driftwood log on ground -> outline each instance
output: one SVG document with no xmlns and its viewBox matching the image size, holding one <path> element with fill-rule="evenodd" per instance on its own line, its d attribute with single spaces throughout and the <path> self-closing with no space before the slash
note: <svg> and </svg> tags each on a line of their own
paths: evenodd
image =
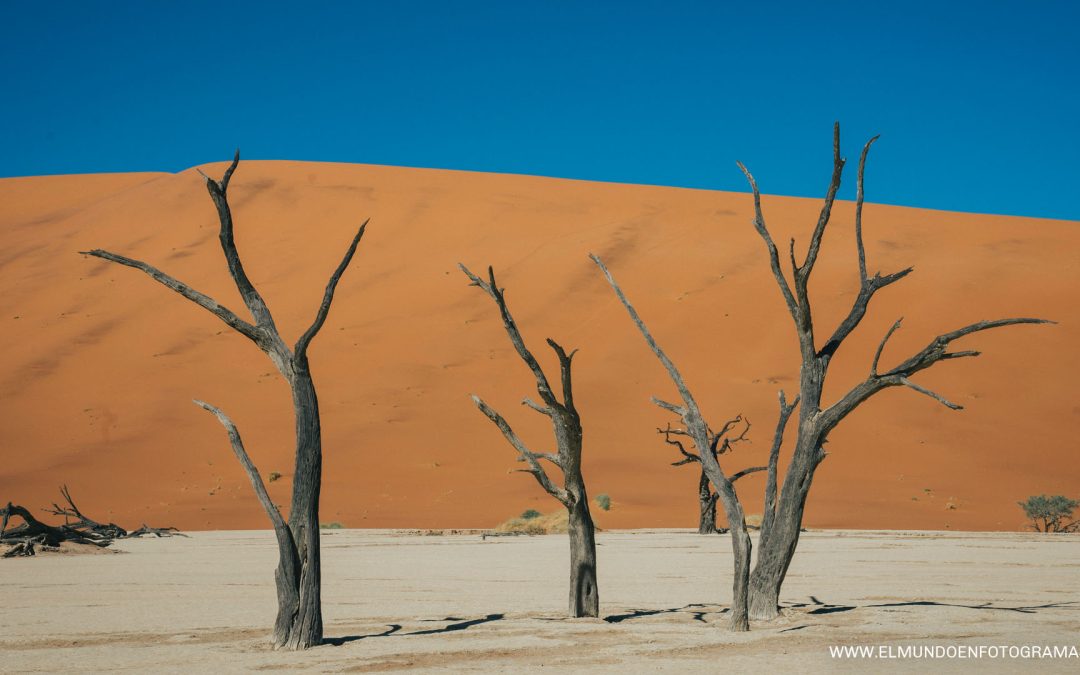
<svg viewBox="0 0 1080 675">
<path fill-rule="evenodd" d="M 60 488 L 66 507 L 53 502 L 51 508 L 42 509 L 51 514 L 64 516 L 65 524 L 54 526 L 41 522 L 26 508 L 9 502 L 0 512 L 0 544 L 12 547 L 2 554 L 4 558 L 36 555 L 38 548 L 46 550 L 59 548 L 65 542 L 107 548 L 115 539 L 140 537 L 145 535 L 164 536 L 186 536 L 173 527 L 155 528 L 145 525 L 130 533 L 114 523 L 102 524 L 84 515 L 75 504 L 66 485 Z M 9 528 L 13 515 L 22 520 L 22 524 Z"/>
</svg>

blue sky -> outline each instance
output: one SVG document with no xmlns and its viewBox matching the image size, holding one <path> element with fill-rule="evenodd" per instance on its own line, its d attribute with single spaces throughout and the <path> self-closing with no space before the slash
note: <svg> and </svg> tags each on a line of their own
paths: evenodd
<svg viewBox="0 0 1080 675">
<path fill-rule="evenodd" d="M 739 2 L 539 1 L 469 2 L 187 2 L 12 2 L 0 4 L 0 87 L 0 176 L 116 171 L 177 170 L 227 157 L 237 145 L 247 158 L 337 161 L 502 172 L 745 191 L 734 161 L 746 161 L 767 193 L 820 197 L 829 178 L 831 122 L 841 120 L 850 170 L 866 137 L 881 132 L 867 174 L 870 201 L 943 209 L 1080 219 L 1080 3 L 1072 2 Z M 841 195 L 853 197 L 853 174 Z"/>
</svg>

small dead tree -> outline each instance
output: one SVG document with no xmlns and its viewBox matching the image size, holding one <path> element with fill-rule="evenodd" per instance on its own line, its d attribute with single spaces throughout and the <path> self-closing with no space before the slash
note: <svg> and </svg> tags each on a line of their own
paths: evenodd
<svg viewBox="0 0 1080 675">
<path fill-rule="evenodd" d="M 795 326 L 801 357 L 798 430 L 792 457 L 778 498 L 775 477 L 770 478 L 757 562 L 751 578 L 751 619 L 770 619 L 777 616 L 779 592 L 797 546 L 807 496 L 817 467 L 826 455 L 823 447 L 830 432 L 860 405 L 888 387 L 906 387 L 927 396 L 956 411 L 963 407 L 912 381 L 912 376 L 944 360 L 979 356 L 978 350 L 950 350 L 951 343 L 973 333 L 1009 325 L 1053 323 L 1039 318 L 1013 318 L 978 322 L 937 336 L 922 349 L 890 369 L 878 367 L 887 342 L 902 323 L 897 319 L 878 345 L 867 377 L 832 404 L 822 404 L 822 394 L 828 369 L 839 348 L 862 320 L 875 293 L 912 273 L 911 267 L 889 274 L 868 276 L 862 232 L 863 180 L 867 156 L 876 136 L 865 144 L 859 160 L 855 214 L 855 233 L 859 280 L 859 290 L 847 315 L 819 347 L 816 339 L 808 287 L 838 190 L 845 162 L 840 153 L 840 124 L 834 126 L 832 177 L 802 265 L 796 262 L 794 238 L 789 249 L 792 283 L 785 277 L 777 248 L 767 228 L 761 205 L 761 196 L 755 179 L 741 162 L 737 163 L 752 188 L 755 214 L 753 224 L 766 245 L 771 269 Z"/>
<path fill-rule="evenodd" d="M 84 531 L 68 525 L 52 526 L 38 520 L 25 507 L 8 502 L 6 506 L 0 509 L 0 544 L 12 547 L 2 554 L 4 558 L 36 555 L 36 547 L 55 548 L 66 542 L 101 547 L 108 547 L 116 536 L 89 530 Z M 8 529 L 12 517 L 20 518 L 23 523 Z"/>
<path fill-rule="evenodd" d="M 320 539 L 318 515 L 322 473 L 321 427 L 318 403 L 307 355 L 310 344 L 326 321 L 338 282 L 352 259 L 368 222 L 362 224 L 328 283 L 313 321 L 290 350 L 282 337 L 265 302 L 246 274 L 235 245 L 232 213 L 227 198 L 228 185 L 240 161 L 238 151 L 220 182 L 203 174 L 208 192 L 216 208 L 220 224 L 219 238 L 229 271 L 254 322 L 247 321 L 215 300 L 144 262 L 98 249 L 83 253 L 136 269 L 215 315 L 228 326 L 253 342 L 267 355 L 290 386 L 294 408 L 296 439 L 294 481 L 288 521 L 284 520 L 276 506 L 270 501 L 260 475 L 248 458 L 235 425 L 221 410 L 201 401 L 194 402 L 215 415 L 227 431 L 235 454 L 239 459 L 274 527 L 279 549 L 279 562 L 276 574 L 278 609 L 272 640 L 273 648 L 304 649 L 322 642 Z"/>
<path fill-rule="evenodd" d="M 61 486 L 60 491 L 67 506 L 61 506 L 54 502 L 51 507 L 43 510 L 51 514 L 63 516 L 65 520 L 64 524 L 66 528 L 93 535 L 98 535 L 108 539 L 128 537 L 129 533 L 115 523 L 101 524 L 85 516 L 75 504 L 66 484 Z"/>
<path fill-rule="evenodd" d="M 517 353 L 535 377 L 540 403 L 525 397 L 522 404 L 550 418 L 557 447 L 556 454 L 532 452 L 517 435 L 502 416 L 476 395 L 471 398 L 480 411 L 495 424 L 529 468 L 520 471 L 531 473 L 543 489 L 562 504 L 568 512 L 568 530 L 570 545 L 570 569 L 569 614 L 573 617 L 598 617 L 599 609 L 595 540 L 595 527 L 591 516 L 585 482 L 581 472 L 581 459 L 583 436 L 580 416 L 574 404 L 571 373 L 572 359 L 577 350 L 568 353 L 552 339 L 546 339 L 559 360 L 563 400 L 559 401 L 539 363 L 526 346 L 505 301 L 504 289 L 499 288 L 492 268 L 488 267 L 488 281 L 483 280 L 459 264 L 473 286 L 477 286 L 496 302 L 505 329 Z M 540 461 L 547 461 L 563 473 L 563 487 L 557 486 L 541 465 Z"/>
<path fill-rule="evenodd" d="M 690 438 L 695 448 L 706 450 L 696 454 L 697 460 L 718 494 L 728 521 L 734 555 L 733 600 L 730 627 L 733 632 L 749 631 L 747 604 L 752 544 L 746 528 L 745 515 L 734 485 L 737 480 L 749 474 L 770 469 L 763 466 L 747 468 L 728 477 L 720 466 L 717 456 L 730 450 L 731 442 L 725 436 L 735 425 L 726 423 L 721 434 L 714 434 L 703 417 L 696 402 L 675 365 L 657 343 L 640 317 L 599 257 L 590 254 L 590 258 L 598 265 L 650 348 L 665 368 L 680 394 L 682 406 L 653 397 L 653 403 L 663 409 L 678 415 L 684 426 L 679 433 Z M 724 438 L 722 450 L 715 450 L 720 438 Z"/>
<path fill-rule="evenodd" d="M 146 525 L 130 533 L 114 523 L 102 524 L 84 515 L 76 505 L 67 486 L 63 485 L 60 489 L 66 505 L 62 506 L 55 502 L 43 511 L 64 517 L 64 523 L 58 526 L 49 525 L 38 520 L 24 507 L 10 503 L 0 510 L 0 545 L 12 546 L 1 555 L 5 558 L 35 555 L 39 546 L 44 550 L 55 549 L 66 543 L 103 547 L 111 545 L 117 539 L 141 537 L 146 534 L 153 534 L 159 537 L 168 536 L 186 536 L 175 528 L 152 528 Z M 8 530 L 9 521 L 13 516 L 21 519 L 23 523 Z"/>
<path fill-rule="evenodd" d="M 726 533 L 728 528 L 718 529 L 716 523 L 716 505 L 720 494 L 714 490 L 701 462 L 699 452 L 689 452 L 677 437 L 690 435 L 686 430 L 673 428 L 670 423 L 664 428 L 656 431 L 664 437 L 664 442 L 677 448 L 682 456 L 680 460 L 671 463 L 672 467 L 695 463 L 700 467 L 698 486 L 699 520 L 698 534 Z M 708 450 L 715 456 L 729 451 L 736 443 L 748 440 L 746 435 L 750 428 L 750 422 L 740 415 L 725 423 L 720 432 L 714 433 L 710 430 L 710 446 Z M 727 434 L 739 423 L 745 424 L 742 432 L 736 437 L 728 438 Z"/>
</svg>

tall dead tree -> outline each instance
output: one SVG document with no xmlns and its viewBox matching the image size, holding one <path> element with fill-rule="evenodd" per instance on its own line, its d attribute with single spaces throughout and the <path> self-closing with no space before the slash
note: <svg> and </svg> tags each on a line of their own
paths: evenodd
<svg viewBox="0 0 1080 675">
<path fill-rule="evenodd" d="M 670 423 L 665 427 L 656 431 L 664 437 L 664 442 L 677 448 L 682 456 L 680 460 L 671 463 L 672 467 L 696 463 L 700 468 L 698 486 L 699 521 L 698 534 L 714 534 L 727 532 L 727 528 L 719 530 L 716 523 L 717 515 L 716 506 L 720 494 L 714 490 L 701 462 L 699 452 L 689 452 L 677 437 L 690 435 L 685 429 L 672 428 Z M 708 451 L 714 455 L 726 453 L 737 443 L 747 440 L 747 435 L 751 423 L 740 415 L 726 422 L 719 432 L 715 433 L 710 432 L 710 446 Z M 739 436 L 729 438 L 728 434 L 739 423 L 745 424 Z"/>
<path fill-rule="evenodd" d="M 752 544 L 746 528 L 745 515 L 734 485 L 738 479 L 751 473 L 768 470 L 765 466 L 747 468 L 728 477 L 719 464 L 718 456 L 731 449 L 727 434 L 736 425 L 727 423 L 720 434 L 714 434 L 703 417 L 696 402 L 675 365 L 657 343 L 640 317 L 599 257 L 590 254 L 590 258 L 598 265 L 650 348 L 665 368 L 680 394 L 682 406 L 653 397 L 653 403 L 663 409 L 678 415 L 684 426 L 679 433 L 688 437 L 699 451 L 696 456 L 708 478 L 717 492 L 727 517 L 734 555 L 733 596 L 730 630 L 740 632 L 749 630 L 747 604 Z M 716 447 L 722 437 L 724 444 L 720 450 Z"/>
<path fill-rule="evenodd" d="M 978 356 L 978 351 L 961 349 L 950 352 L 951 343 L 973 333 L 1009 325 L 1053 323 L 1039 318 L 1014 318 L 977 322 L 935 337 L 921 350 L 889 369 L 878 366 L 887 342 L 902 322 L 898 319 L 880 340 L 867 377 L 834 402 L 823 404 L 821 399 L 828 368 L 839 348 L 862 320 L 875 293 L 912 273 L 911 267 L 889 274 L 868 276 L 862 232 L 863 181 L 867 156 L 876 136 L 863 146 L 858 168 L 855 213 L 855 234 L 859 281 L 858 292 L 848 313 L 819 347 L 816 339 L 808 287 L 838 191 L 845 162 L 840 153 L 839 123 L 834 126 L 832 177 L 802 265 L 796 262 L 794 238 L 789 249 L 791 281 L 785 276 L 776 246 L 767 228 L 761 205 L 761 196 L 755 179 L 742 163 L 737 163 L 752 187 L 755 213 L 753 225 L 766 244 L 771 270 L 795 326 L 801 356 L 798 429 L 793 454 L 777 499 L 775 478 L 771 479 L 757 562 L 751 578 L 751 618 L 768 620 L 777 616 L 779 592 L 798 543 L 806 500 L 816 469 L 826 455 L 823 447 L 830 432 L 860 405 L 888 387 L 906 387 L 927 396 L 956 411 L 963 407 L 914 382 L 911 377 L 941 361 Z"/>
<path fill-rule="evenodd" d="M 495 424 L 529 468 L 521 471 L 532 474 L 543 489 L 562 504 L 568 512 L 568 529 L 570 548 L 569 614 L 573 617 L 597 617 L 599 609 L 594 523 L 591 516 L 585 482 L 581 472 L 581 459 L 583 436 L 580 416 L 574 404 L 571 370 L 573 357 L 577 350 L 568 353 L 550 337 L 547 341 L 559 360 L 563 400 L 559 401 L 539 363 L 526 346 L 505 301 L 504 289 L 498 287 L 492 267 L 488 267 L 488 281 L 483 280 L 459 264 L 473 286 L 477 286 L 496 302 L 505 329 L 517 353 L 534 375 L 540 403 L 525 397 L 521 403 L 550 419 L 557 447 L 557 453 L 539 453 L 531 451 L 517 435 L 502 416 L 476 395 L 472 399 L 480 411 Z M 556 486 L 541 464 L 541 460 L 556 466 L 563 473 L 563 487 Z"/>
<path fill-rule="evenodd" d="M 228 186 L 240 160 L 238 151 L 220 182 L 203 174 L 208 192 L 216 208 L 220 223 L 219 239 L 229 271 L 254 322 L 247 321 L 215 300 L 144 262 L 98 249 L 84 253 L 112 262 L 137 269 L 215 315 L 231 328 L 253 342 L 267 355 L 290 386 L 294 408 L 296 439 L 293 488 L 287 523 L 269 498 L 259 473 L 248 458 L 235 425 L 222 411 L 201 401 L 194 402 L 214 414 L 225 427 L 234 450 L 273 524 L 279 547 L 279 562 L 276 574 L 278 609 L 272 640 L 273 648 L 304 649 L 322 642 L 320 543 L 318 518 L 322 471 L 321 427 L 318 403 L 307 355 L 310 344 L 326 321 L 338 282 L 352 259 L 368 222 L 362 224 L 328 283 L 313 321 L 290 350 L 282 337 L 266 304 L 246 274 L 235 245 L 232 214 L 227 198 Z"/>
</svg>

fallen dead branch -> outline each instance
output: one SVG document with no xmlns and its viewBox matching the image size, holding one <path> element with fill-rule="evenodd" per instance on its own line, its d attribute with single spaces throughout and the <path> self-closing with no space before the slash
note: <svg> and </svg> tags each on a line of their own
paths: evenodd
<svg viewBox="0 0 1080 675">
<path fill-rule="evenodd" d="M 154 528 L 144 524 L 141 528 L 130 533 L 114 523 L 102 524 L 84 515 L 75 504 L 68 488 L 65 484 L 60 490 L 66 505 L 62 506 L 54 502 L 50 508 L 42 509 L 47 513 L 63 516 L 65 523 L 56 526 L 41 522 L 27 508 L 9 502 L 0 512 L 0 545 L 10 546 L 0 556 L 5 558 L 32 556 L 40 550 L 56 550 L 65 542 L 102 548 L 107 547 L 117 539 L 142 537 L 146 535 L 163 536 L 186 536 L 174 527 Z M 12 517 L 20 518 L 22 523 L 9 529 Z"/>
</svg>

